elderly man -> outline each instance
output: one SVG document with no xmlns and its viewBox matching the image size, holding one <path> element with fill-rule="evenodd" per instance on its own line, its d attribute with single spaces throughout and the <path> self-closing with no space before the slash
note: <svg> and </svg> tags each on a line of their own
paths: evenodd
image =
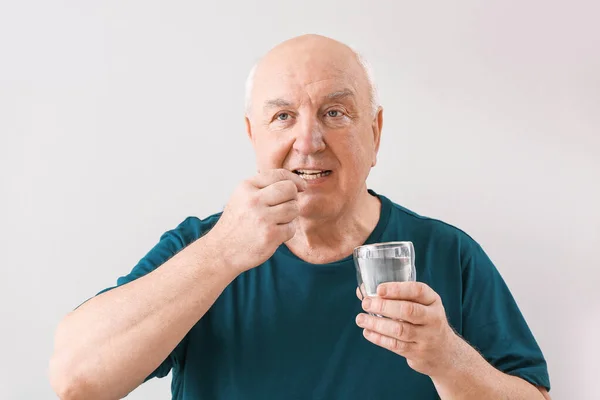
<svg viewBox="0 0 600 400">
<path fill-rule="evenodd" d="M 257 154 L 258 174 L 239 185 L 223 212 L 202 220 L 192 217 L 162 236 L 159 243 L 113 288 L 105 290 L 68 315 L 57 328 L 55 353 L 51 362 L 51 384 L 62 399 L 120 399 L 150 377 L 162 377 L 173 371 L 173 399 L 548 399 L 549 381 L 545 359 L 503 280 L 480 246 L 461 230 L 436 220 L 422 217 L 367 189 L 366 178 L 376 162 L 383 118 L 367 68 L 361 58 L 347 46 L 322 36 L 307 35 L 284 42 L 268 53 L 251 73 L 248 86 L 247 133 Z M 355 297 L 356 279 L 351 250 L 362 244 L 410 239 L 416 248 L 418 282 L 380 284 L 377 295 L 360 301 Z"/>
</svg>

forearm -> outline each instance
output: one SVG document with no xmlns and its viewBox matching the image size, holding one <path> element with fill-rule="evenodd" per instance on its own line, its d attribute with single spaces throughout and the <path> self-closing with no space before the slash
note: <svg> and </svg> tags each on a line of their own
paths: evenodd
<svg viewBox="0 0 600 400">
<path fill-rule="evenodd" d="M 143 277 L 91 299 L 65 318 L 57 330 L 54 355 L 51 364 L 51 382 L 58 394 L 70 399 L 116 399 L 124 396 L 140 384 L 170 353 L 194 325 L 208 310 L 223 290 L 236 276 L 227 266 L 222 264 L 208 234 L 189 246 L 154 271 Z"/>
<path fill-rule="evenodd" d="M 474 400 L 487 399 L 491 400 L 500 399 L 523 400 L 544 400 L 545 398 L 538 388 L 520 378 L 508 375 L 496 369 L 485 360 L 478 352 L 459 337 L 460 342 L 454 367 L 437 376 L 432 376 L 431 378 L 442 400 Z"/>
</svg>

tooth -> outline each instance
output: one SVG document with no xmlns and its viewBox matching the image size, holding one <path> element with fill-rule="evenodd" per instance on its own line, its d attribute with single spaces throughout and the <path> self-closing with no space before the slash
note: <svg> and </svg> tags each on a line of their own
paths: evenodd
<svg viewBox="0 0 600 400">
<path fill-rule="evenodd" d="M 316 174 L 301 174 L 300 177 L 306 180 L 312 180 L 317 179 L 324 176 L 328 176 L 327 175 L 326 173 L 320 173 Z"/>
</svg>

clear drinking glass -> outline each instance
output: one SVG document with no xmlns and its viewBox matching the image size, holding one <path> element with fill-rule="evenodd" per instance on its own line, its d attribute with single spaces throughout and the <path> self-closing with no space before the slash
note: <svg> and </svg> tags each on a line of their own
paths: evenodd
<svg viewBox="0 0 600 400">
<path fill-rule="evenodd" d="M 416 281 L 415 256 L 413 243 L 409 241 L 403 241 L 401 242 L 392 242 L 372 244 L 360 246 L 354 249 L 353 254 L 354 262 L 356 267 L 358 284 L 362 297 L 371 296 L 376 296 L 378 285 L 385 282 L 393 282 Z"/>
</svg>

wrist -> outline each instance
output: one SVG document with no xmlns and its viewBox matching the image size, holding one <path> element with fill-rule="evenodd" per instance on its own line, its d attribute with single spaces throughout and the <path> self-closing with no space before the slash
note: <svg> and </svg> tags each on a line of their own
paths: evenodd
<svg viewBox="0 0 600 400">
<path fill-rule="evenodd" d="M 234 280 L 242 271 L 241 269 L 233 259 L 228 247 L 224 245 L 225 241 L 221 239 L 217 232 L 211 231 L 192 243 L 194 252 L 197 256 L 198 264 L 202 263 L 202 266 L 209 269 L 211 274 L 222 277 L 230 281 Z"/>
<path fill-rule="evenodd" d="M 455 337 L 452 339 L 453 343 L 449 348 L 448 357 L 448 361 L 444 363 L 445 367 L 438 370 L 430 376 L 438 393 L 442 399 L 450 398 L 457 399 L 461 399 L 480 398 L 481 390 L 485 393 L 491 390 L 489 377 L 493 369 L 478 352 L 457 334 L 453 332 Z"/>
<path fill-rule="evenodd" d="M 448 381 L 464 380 L 471 376 L 473 371 L 479 368 L 479 359 L 481 359 L 479 353 L 450 328 L 451 330 L 444 361 L 439 364 L 441 366 L 432 374 L 430 374 L 431 380 L 443 382 Z"/>
</svg>

